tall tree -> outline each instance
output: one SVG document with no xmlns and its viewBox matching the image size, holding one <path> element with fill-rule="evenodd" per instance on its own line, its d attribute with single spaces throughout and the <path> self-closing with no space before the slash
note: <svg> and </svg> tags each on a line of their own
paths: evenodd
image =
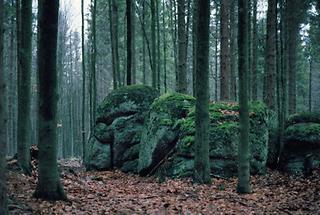
<svg viewBox="0 0 320 215">
<path fill-rule="evenodd" d="M 119 48 L 118 27 L 118 5 L 116 0 L 109 0 L 109 4 L 110 22 L 110 31 L 112 55 L 112 59 L 113 77 L 113 83 L 114 89 L 116 89 L 121 85 L 120 78 L 120 72 L 119 55 L 119 51 L 118 46 Z"/>
<path fill-rule="evenodd" d="M 159 1 L 161 0 L 156 0 L 156 16 L 157 34 L 157 67 L 157 88 L 160 92 L 161 86 L 161 56 L 160 47 L 161 43 L 160 26 L 160 11 L 159 6 L 160 2 Z"/>
<path fill-rule="evenodd" d="M 257 95 L 258 87 L 258 72 L 257 68 L 258 58 L 258 37 L 257 12 L 257 6 L 258 0 L 253 0 L 253 5 L 252 30 L 252 60 L 251 82 L 251 91 L 252 100 L 257 100 L 258 98 L 258 93 Z"/>
<path fill-rule="evenodd" d="M 35 193 L 34 194 L 35 197 L 49 200 L 65 200 L 66 198 L 59 177 L 57 162 L 57 137 L 56 133 L 57 125 L 57 120 L 56 116 L 57 112 L 57 103 L 58 99 L 57 92 L 57 78 L 56 61 L 57 39 L 58 18 L 59 0 L 43 0 L 38 2 L 38 35 L 38 73 L 39 89 L 38 112 L 38 129 L 39 165 L 38 169 L 39 169 L 38 181 Z"/>
<path fill-rule="evenodd" d="M 221 79 L 220 88 L 220 99 L 223 100 L 229 100 L 230 96 L 229 94 L 230 76 L 230 42 L 229 44 L 230 38 L 230 27 L 229 23 L 230 19 L 230 1 L 228 0 L 221 0 L 220 13 L 220 29 L 221 39 L 220 60 L 220 70 L 221 74 L 220 79 Z"/>
<path fill-rule="evenodd" d="M 237 193 L 247 193 L 251 192 L 250 181 L 250 165 L 249 160 L 250 156 L 249 149 L 249 122 L 248 99 L 248 92 L 247 88 L 248 82 L 248 35 L 248 2 L 245 0 L 238 0 L 238 11 L 239 15 L 238 20 L 238 54 L 239 52 L 238 61 L 239 89 L 239 104 L 240 112 L 239 110 L 240 128 L 239 146 L 238 153 L 238 178 Z"/>
<path fill-rule="evenodd" d="M 18 37 L 20 41 L 19 43 L 18 54 L 19 55 L 18 60 L 18 119 L 17 142 L 18 150 L 18 162 L 24 173 L 30 175 L 31 173 L 31 165 L 29 147 L 30 147 L 31 127 L 30 115 L 31 99 L 31 88 L 30 84 L 31 80 L 31 71 L 32 49 L 32 0 L 21 0 L 21 9 L 17 8 L 22 12 L 19 13 L 21 17 L 21 26 L 20 34 Z"/>
<path fill-rule="evenodd" d="M 132 4 L 131 0 L 126 0 L 126 9 L 127 27 L 127 85 L 131 85 L 132 83 L 132 19 Z"/>
<path fill-rule="evenodd" d="M 198 0 L 198 8 L 196 16 L 197 16 L 196 57 L 196 102 L 195 123 L 196 127 L 195 140 L 195 153 L 194 176 L 195 181 L 199 183 L 210 183 L 211 181 L 210 175 L 209 152 L 209 57 L 209 29 L 210 7 L 210 0 Z"/>
<path fill-rule="evenodd" d="M 276 106 L 276 76 L 277 62 L 276 58 L 277 34 L 277 0 L 268 0 L 267 23 L 267 30 L 266 53 L 266 67 L 265 80 L 268 84 L 265 85 L 267 89 L 264 89 L 264 101 L 269 108 L 273 110 L 275 110 Z"/>
<path fill-rule="evenodd" d="M 4 1 L 0 0 L 0 129 L 0 143 L 0 149 L 1 147 L 0 154 L 0 214 L 4 215 L 8 214 L 7 207 L 6 181 L 6 166 L 5 168 L 6 161 L 5 157 L 6 153 L 6 144 L 7 146 L 6 139 L 7 141 L 6 134 L 7 121 L 6 116 L 7 116 L 6 107 L 5 91 L 6 87 L 5 84 L 4 63 L 3 58 L 4 60 L 4 26 L 3 28 L 4 22 Z"/>
<path fill-rule="evenodd" d="M 178 76 L 177 91 L 181 93 L 187 93 L 187 80 L 186 61 L 187 57 L 186 50 L 186 45 L 187 47 L 186 40 L 186 25 L 185 21 L 186 13 L 185 15 L 186 9 L 186 4 L 185 0 L 177 0 L 178 8 Z"/>
<path fill-rule="evenodd" d="M 237 2 L 236 0 L 232 0 L 231 2 L 230 9 L 230 98 L 233 102 L 237 100 L 237 87 L 236 83 L 237 71 L 237 24 L 236 20 L 237 10 Z"/>
<path fill-rule="evenodd" d="M 85 158 L 86 154 L 86 149 L 85 145 L 86 139 L 85 125 L 86 97 L 86 77 L 85 58 L 85 25 L 85 21 L 84 0 L 81 0 L 81 43 L 82 63 L 82 119 L 81 123 L 82 137 L 82 144 L 83 156 L 82 154 L 83 159 Z"/>
<path fill-rule="evenodd" d="M 155 5 L 157 0 L 151 0 L 151 59 L 152 65 L 151 63 L 152 75 L 152 87 L 155 88 L 157 87 L 157 68 L 156 49 L 156 9 Z"/>
<path fill-rule="evenodd" d="M 97 96 L 97 87 L 96 68 L 97 48 L 97 33 L 96 28 L 97 8 L 97 0 L 92 0 L 92 37 L 91 56 L 91 63 L 90 88 L 90 97 L 91 103 L 90 101 L 91 111 L 91 122 L 90 124 L 92 129 L 92 127 L 95 121 L 96 116 Z"/>
</svg>

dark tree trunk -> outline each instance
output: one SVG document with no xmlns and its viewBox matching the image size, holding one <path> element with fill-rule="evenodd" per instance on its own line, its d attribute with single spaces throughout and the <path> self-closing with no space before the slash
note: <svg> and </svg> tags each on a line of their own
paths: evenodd
<svg viewBox="0 0 320 215">
<path fill-rule="evenodd" d="M 187 92 L 187 81 L 186 62 L 186 45 L 187 47 L 186 40 L 186 30 L 185 17 L 186 5 L 185 0 L 177 0 L 178 8 L 178 59 L 178 79 L 177 90 L 178 92 L 186 94 Z"/>
<path fill-rule="evenodd" d="M 81 43 L 82 63 L 82 119 L 81 124 L 82 142 L 82 146 L 83 156 L 82 154 L 83 159 L 85 159 L 86 153 L 86 149 L 85 145 L 86 141 L 85 122 L 86 100 L 86 78 L 85 59 L 85 40 L 84 42 L 85 36 L 85 31 L 84 27 L 85 21 L 84 0 L 81 0 L 81 19 L 82 23 L 81 28 Z"/>
<path fill-rule="evenodd" d="M 230 26 L 229 28 L 230 7 L 229 0 L 221 0 L 220 13 L 220 28 L 221 40 L 220 61 L 220 68 L 221 73 L 220 84 L 220 100 L 229 100 L 230 96 L 229 94 L 230 80 L 230 43 L 229 45 L 230 37 Z"/>
<path fill-rule="evenodd" d="M 157 85 L 157 68 L 156 49 L 156 14 L 155 1 L 157 0 L 151 0 L 151 47 L 152 57 L 151 55 L 152 61 L 151 67 L 152 69 L 152 87 L 156 89 Z"/>
<path fill-rule="evenodd" d="M 248 32 L 248 2 L 245 0 L 238 0 L 238 11 L 239 15 L 238 22 L 238 51 L 239 55 L 238 60 L 239 86 L 239 106 L 240 110 L 239 114 L 240 124 L 240 133 L 238 155 L 239 162 L 238 171 L 238 178 L 237 193 L 247 193 L 251 192 L 250 181 L 250 165 L 249 160 L 250 156 L 249 149 L 249 122 L 248 99 L 248 91 L 247 87 L 248 75 Z"/>
<path fill-rule="evenodd" d="M 251 85 L 251 91 L 252 100 L 254 101 L 258 100 L 258 72 L 257 68 L 258 58 L 258 38 L 257 13 L 257 1 L 259 0 L 253 0 L 253 15 L 252 20 L 253 18 L 252 33 L 252 68 L 251 75 L 252 73 L 251 80 L 252 84 Z"/>
<path fill-rule="evenodd" d="M 0 0 L 0 129 L 0 149 L 1 147 L 0 154 L 0 214 L 6 215 L 8 214 L 7 207 L 6 181 L 6 145 L 7 145 L 6 141 L 7 115 L 6 108 L 7 110 L 5 95 L 5 91 L 6 87 L 5 85 L 4 62 L 4 26 L 3 28 L 4 22 L 4 4 L 3 0 Z"/>
<path fill-rule="evenodd" d="M 39 152 L 39 171 L 37 187 L 34 195 L 36 198 L 40 198 L 48 200 L 65 200 L 66 198 L 59 177 L 57 162 L 57 138 L 56 134 L 57 124 L 57 103 L 58 99 L 57 90 L 57 78 L 56 61 L 57 39 L 58 17 L 59 4 L 59 0 L 41 0 L 38 6 L 39 10 L 38 21 L 38 71 L 39 89 L 38 112 L 38 130 L 39 138 L 38 142 Z"/>
<path fill-rule="evenodd" d="M 267 32 L 266 51 L 267 55 L 266 56 L 266 69 L 265 82 L 268 83 L 266 86 L 264 94 L 264 101 L 269 108 L 273 110 L 277 109 L 276 108 L 276 71 L 277 67 L 276 52 L 277 39 L 276 41 L 277 35 L 277 12 L 276 14 L 277 6 L 277 1 L 275 0 L 269 0 L 268 2 L 267 21 Z"/>
<path fill-rule="evenodd" d="M 18 160 L 20 166 L 25 174 L 31 175 L 31 165 L 29 149 L 30 145 L 31 137 L 31 121 L 30 117 L 31 97 L 31 73 L 32 51 L 32 0 L 21 0 L 21 9 L 17 8 L 22 12 L 19 13 L 21 17 L 21 29 L 20 34 L 18 38 L 20 39 L 18 53 L 18 68 L 19 66 L 18 75 L 18 128 L 17 132 Z"/>
<path fill-rule="evenodd" d="M 126 0 L 126 8 L 127 26 L 127 85 L 131 85 L 132 83 L 132 24 L 131 20 L 132 16 L 132 4 L 131 0 Z"/>
<path fill-rule="evenodd" d="M 210 0 L 199 0 L 198 2 L 197 25 L 197 31 L 196 42 L 197 46 L 196 57 L 196 102 L 195 123 L 196 127 L 195 140 L 195 151 L 194 178 L 195 182 L 202 183 L 211 183 L 210 173 L 209 154 L 209 57 L 209 30 L 210 8 Z"/>
<path fill-rule="evenodd" d="M 230 8 L 230 29 L 231 27 L 230 38 L 230 98 L 233 102 L 237 100 L 237 84 L 236 86 L 237 80 L 236 82 L 237 76 L 237 27 L 236 19 L 237 15 L 237 2 L 236 0 L 232 0 Z"/>
</svg>

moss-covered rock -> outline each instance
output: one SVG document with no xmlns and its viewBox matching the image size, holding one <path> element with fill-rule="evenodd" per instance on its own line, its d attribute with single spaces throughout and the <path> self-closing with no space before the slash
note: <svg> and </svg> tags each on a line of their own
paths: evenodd
<svg viewBox="0 0 320 215">
<path fill-rule="evenodd" d="M 130 85 L 132 86 L 127 86 L 113 91 L 108 95 L 98 107 L 97 112 L 97 122 L 102 122 L 109 125 L 117 118 L 124 116 L 128 116 L 133 115 L 137 113 L 142 113 L 148 111 L 150 106 L 154 99 L 158 97 L 159 95 L 158 91 L 148 86 L 142 85 Z"/>
<path fill-rule="evenodd" d="M 284 143 L 283 150 L 281 158 L 281 168 L 286 172 L 293 174 L 302 174 L 305 170 L 305 163 L 311 156 L 313 164 L 320 164 L 320 118 L 318 114 L 312 113 L 302 113 L 300 114 L 296 114 L 289 117 L 286 124 L 286 128 L 284 134 Z"/>
<path fill-rule="evenodd" d="M 195 103 L 195 98 L 187 95 L 176 93 L 168 93 L 157 98 L 152 105 L 150 110 L 148 119 L 144 127 L 141 139 L 139 158 L 138 170 L 141 175 L 145 175 L 150 173 L 166 156 L 175 146 L 178 138 L 179 132 L 176 125 L 178 120 L 183 118 L 187 116 L 189 110 Z"/>
<path fill-rule="evenodd" d="M 164 174 L 170 177 L 182 177 L 191 176 L 193 172 L 194 146 L 195 124 L 194 125 L 195 110 L 194 106 L 189 104 L 185 106 L 185 110 L 181 110 L 180 114 L 177 114 L 175 120 L 169 120 L 171 128 L 169 132 L 160 125 L 159 121 L 167 120 L 168 118 L 160 116 L 155 121 L 151 111 L 148 123 L 146 126 L 146 133 L 142 137 L 146 138 L 141 146 L 139 160 L 139 171 L 143 174 L 150 174 L 150 171 L 159 166 L 158 174 Z M 237 174 L 237 160 L 239 125 L 238 121 L 239 109 L 238 105 L 233 103 L 212 103 L 210 106 L 210 160 L 212 173 L 220 176 L 227 177 L 233 176 Z M 250 106 L 250 131 L 251 149 L 252 155 L 250 159 L 251 165 L 251 172 L 254 174 L 259 173 L 261 174 L 265 172 L 268 147 L 268 111 L 265 105 L 261 103 L 252 103 Z M 166 138 L 161 138 L 162 141 L 158 141 L 160 136 L 159 133 L 170 133 L 172 142 L 166 142 Z M 158 110 L 168 110 L 168 107 L 160 108 L 162 103 L 158 103 Z M 150 134 L 154 139 L 150 141 Z M 172 113 L 176 113 L 175 109 Z M 162 161 L 164 164 L 160 165 Z"/>
<path fill-rule="evenodd" d="M 85 162 L 85 163 L 87 170 L 106 170 L 111 168 L 111 154 L 110 145 L 108 144 L 104 144 L 100 142 L 93 136 L 89 139 L 87 146 L 87 156 Z"/>
<path fill-rule="evenodd" d="M 95 169 L 100 170 L 98 158 L 103 157 L 104 159 L 108 158 L 110 162 L 104 169 L 109 169 L 115 167 L 127 171 L 136 172 L 139 146 L 145 117 L 152 103 L 159 95 L 157 91 L 150 87 L 141 85 L 132 85 L 112 91 L 103 101 L 98 108 L 97 118 L 93 133 L 88 143 L 88 147 L 87 158 L 85 164 L 87 169 Z M 110 149 L 107 155 L 105 150 L 97 150 L 97 145 L 102 149 Z"/>
</svg>

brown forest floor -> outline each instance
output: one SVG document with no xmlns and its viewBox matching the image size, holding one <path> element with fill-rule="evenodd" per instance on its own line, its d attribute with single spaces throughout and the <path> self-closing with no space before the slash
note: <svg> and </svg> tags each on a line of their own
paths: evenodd
<svg viewBox="0 0 320 215">
<path fill-rule="evenodd" d="M 71 202 L 49 202 L 38 200 L 32 197 L 36 184 L 36 172 L 30 177 L 24 175 L 18 171 L 10 170 L 8 174 L 8 187 L 10 199 L 10 214 L 74 214 L 78 215 L 87 214 L 205 214 L 320 214 L 320 169 L 315 170 L 313 176 L 308 178 L 287 176 L 276 171 L 269 170 L 265 176 L 258 176 L 252 177 L 253 194 L 239 195 L 235 192 L 237 182 L 235 178 L 230 180 L 214 179 L 212 185 L 195 185 L 189 180 L 168 180 L 160 184 L 156 178 L 143 178 L 135 175 L 125 174 L 118 171 L 92 172 L 85 172 L 77 161 L 66 161 L 61 163 L 63 186 Z"/>
</svg>

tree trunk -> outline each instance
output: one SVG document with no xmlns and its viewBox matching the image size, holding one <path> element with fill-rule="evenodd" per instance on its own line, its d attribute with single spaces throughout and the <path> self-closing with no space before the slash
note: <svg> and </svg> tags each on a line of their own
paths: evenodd
<svg viewBox="0 0 320 215">
<path fill-rule="evenodd" d="M 220 82 L 220 100 L 229 100 L 230 96 L 229 94 L 230 72 L 230 45 L 229 47 L 230 33 L 229 21 L 230 13 L 229 15 L 230 9 L 230 7 L 229 0 L 221 0 L 220 13 L 220 25 L 221 41 L 220 62 L 221 79 Z"/>
<path fill-rule="evenodd" d="M 195 182 L 202 183 L 211 183 L 210 173 L 209 154 L 209 57 L 209 30 L 210 8 L 210 0 L 198 0 L 197 27 L 197 31 L 196 42 L 197 46 L 196 59 L 196 101 L 195 124 L 196 128 L 195 139 L 195 151 L 194 178 Z"/>
<path fill-rule="evenodd" d="M 230 28 L 231 32 L 230 41 L 230 98 L 233 102 L 237 100 L 236 82 L 237 64 L 237 25 L 236 20 L 237 8 L 236 6 L 237 4 L 236 0 L 232 0 L 230 8 Z"/>
<path fill-rule="evenodd" d="M 166 30 L 165 13 L 165 0 L 163 0 L 162 4 L 163 8 L 162 20 L 163 28 L 163 60 L 164 66 L 163 64 L 164 74 L 164 81 L 163 79 L 164 87 L 164 92 L 167 93 L 167 61 L 167 43 Z"/>
<path fill-rule="evenodd" d="M 3 0 L 0 0 L 0 129 L 0 143 L 0 149 L 1 147 L 0 154 L 0 214 L 6 215 L 8 214 L 7 205 L 6 181 L 6 145 L 7 145 L 6 141 L 7 115 L 6 108 L 7 110 L 5 95 L 6 85 L 5 85 L 4 62 L 4 8 L 4 4 Z"/>
<path fill-rule="evenodd" d="M 136 9 L 135 0 L 131 0 L 132 5 L 131 8 L 131 29 L 132 27 L 131 34 L 131 40 L 132 40 L 131 44 L 132 48 L 131 47 L 132 53 L 131 51 L 132 57 L 132 65 L 131 70 L 132 76 L 131 81 L 132 79 L 132 84 L 136 84 L 136 51 L 135 53 L 136 45 L 136 39 L 135 41 L 136 35 L 136 31 L 135 33 L 136 25 Z"/>
<path fill-rule="evenodd" d="M 157 73 L 156 56 L 156 28 L 155 30 L 156 24 L 156 14 L 155 1 L 157 0 L 151 0 L 151 43 L 152 61 L 151 67 L 152 69 L 152 87 L 156 89 L 157 85 Z"/>
<path fill-rule="evenodd" d="M 81 43 L 82 63 L 82 119 L 81 123 L 82 145 L 82 153 L 83 151 L 82 157 L 84 161 L 86 154 L 86 136 L 85 125 L 86 97 L 86 77 L 85 58 L 85 28 L 84 30 L 85 21 L 84 0 L 81 0 L 81 19 L 82 23 L 81 28 Z"/>
<path fill-rule="evenodd" d="M 249 149 L 249 122 L 248 99 L 247 79 L 248 77 L 248 25 L 248 2 L 245 0 L 238 0 L 238 11 L 239 15 L 238 20 L 238 51 L 239 55 L 238 60 L 239 86 L 239 105 L 240 133 L 238 155 L 238 178 L 237 193 L 251 193 L 250 180 L 250 165 L 249 160 L 250 156 Z"/>
<path fill-rule="evenodd" d="M 132 79 L 131 81 L 132 75 L 132 25 L 131 21 L 132 15 L 132 4 L 131 0 L 126 0 L 126 8 L 127 26 L 127 85 L 131 85 L 132 83 Z"/>
<path fill-rule="evenodd" d="M 18 65 L 19 68 L 18 73 L 18 123 L 17 138 L 18 152 L 18 161 L 20 166 L 25 174 L 31 175 L 31 165 L 29 147 L 30 149 L 31 128 L 30 111 L 31 103 L 30 105 L 31 97 L 31 73 L 32 51 L 32 0 L 22 0 L 21 3 L 20 15 L 21 17 L 21 29 L 19 38 L 20 40 L 20 45 L 18 51 L 19 58 Z"/>
<path fill-rule="evenodd" d="M 145 44 L 146 40 L 145 36 L 144 37 L 143 35 L 142 41 L 143 45 L 142 43 L 142 62 L 143 60 L 142 65 L 143 63 L 142 68 L 143 78 L 142 76 L 143 81 L 142 81 L 145 86 L 147 84 L 146 77 L 146 46 Z M 145 35 L 145 25 L 146 25 L 145 22 L 146 22 L 145 18 L 146 12 L 145 1 L 143 1 L 142 4 L 143 9 L 142 10 L 142 30 L 144 35 Z"/>
<path fill-rule="evenodd" d="M 91 96 L 90 94 L 91 100 L 91 109 L 92 113 L 91 118 L 91 129 L 92 129 L 95 122 L 96 116 L 97 96 L 97 88 L 96 69 L 96 63 L 97 49 L 96 32 L 96 28 L 97 4 L 97 0 L 92 0 L 93 7 L 92 16 L 92 40 L 91 63 L 91 90 Z"/>
<path fill-rule="evenodd" d="M 187 81 L 186 62 L 186 48 L 187 44 L 186 43 L 186 37 L 185 10 L 186 10 L 185 5 L 185 0 L 177 0 L 178 8 L 178 59 L 178 79 L 177 90 L 178 92 L 186 94 L 187 92 Z"/>
<path fill-rule="evenodd" d="M 253 0 L 253 21 L 252 19 L 253 24 L 252 29 L 253 27 L 252 38 L 252 68 L 251 75 L 252 73 L 251 80 L 252 83 L 251 86 L 252 94 L 251 92 L 252 100 L 254 101 L 258 100 L 258 93 L 257 95 L 258 89 L 258 79 L 257 81 L 258 73 L 257 67 L 258 57 L 258 40 L 257 17 L 257 0 Z"/>
<path fill-rule="evenodd" d="M 197 0 L 193 0 L 193 4 L 192 27 L 192 58 L 193 62 L 192 71 L 192 81 L 193 79 L 192 88 L 193 96 L 195 96 L 196 92 L 196 37 L 197 33 L 196 32 L 197 28 L 196 24 L 197 26 Z"/>
<path fill-rule="evenodd" d="M 264 95 L 264 101 L 265 103 L 270 109 L 275 110 L 276 108 L 276 70 L 277 66 L 276 55 L 276 48 L 277 40 L 276 42 L 277 30 L 277 26 L 276 28 L 277 22 L 277 12 L 276 14 L 277 6 L 277 1 L 275 0 L 268 0 L 267 23 L 267 33 L 266 50 L 267 54 L 266 59 L 266 69 L 265 82 L 267 83 Z"/>
<path fill-rule="evenodd" d="M 56 137 L 57 121 L 56 115 L 57 113 L 57 103 L 58 99 L 57 92 L 57 78 L 56 61 L 57 39 L 59 0 L 41 0 L 38 5 L 39 10 L 38 23 L 39 27 L 38 28 L 39 37 L 38 42 L 38 66 L 39 88 L 38 113 L 38 131 L 39 137 L 38 141 L 39 153 L 39 171 L 37 187 L 34 195 L 36 198 L 40 198 L 48 200 L 65 200 L 66 198 L 59 177 L 57 162 L 57 135 Z"/>
<path fill-rule="evenodd" d="M 156 10 L 157 16 L 156 16 L 157 34 L 157 88 L 159 91 L 159 93 L 161 88 L 160 86 L 161 76 L 160 78 L 161 72 L 161 60 L 160 45 L 161 41 L 160 30 L 160 17 L 159 4 L 159 0 L 156 0 Z"/>
</svg>

